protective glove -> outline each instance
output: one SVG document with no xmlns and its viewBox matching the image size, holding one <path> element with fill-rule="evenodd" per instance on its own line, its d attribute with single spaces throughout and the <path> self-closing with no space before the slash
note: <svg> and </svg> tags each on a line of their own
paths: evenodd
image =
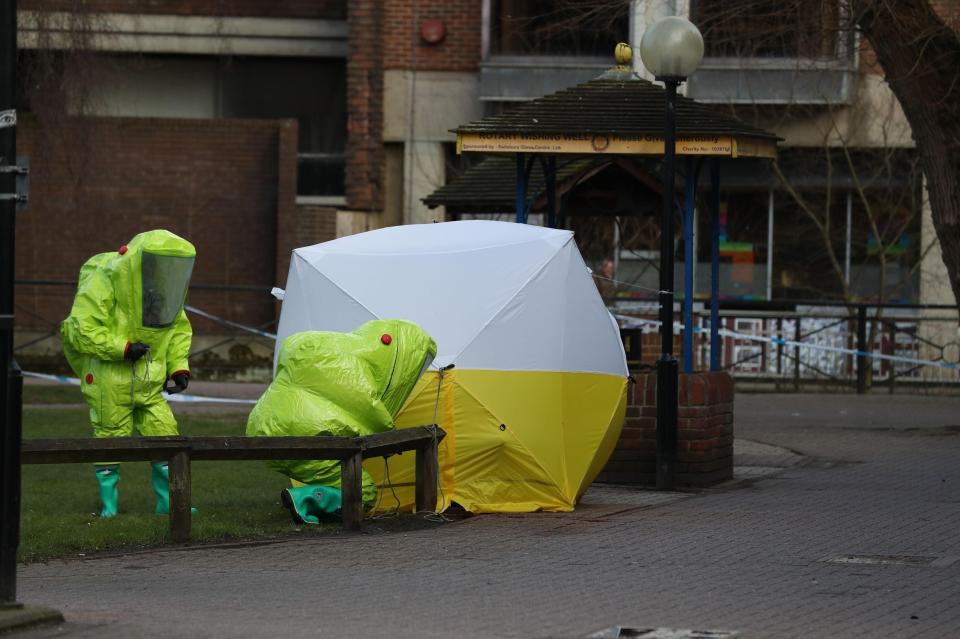
<svg viewBox="0 0 960 639">
<path fill-rule="evenodd" d="M 168 394 L 175 394 L 183 391 L 187 389 L 189 380 L 189 376 L 187 373 L 181 372 L 175 374 L 172 379 L 175 385 L 171 387 L 166 387 L 165 389 Z"/>
<path fill-rule="evenodd" d="M 139 342 L 131 343 L 126 347 L 124 354 L 124 358 L 132 362 L 136 361 L 143 357 L 149 350 L 149 345 Z"/>
</svg>

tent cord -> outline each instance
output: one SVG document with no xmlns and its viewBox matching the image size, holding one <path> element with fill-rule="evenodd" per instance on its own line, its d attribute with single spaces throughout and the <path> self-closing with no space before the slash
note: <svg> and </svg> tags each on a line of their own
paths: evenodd
<svg viewBox="0 0 960 639">
<path fill-rule="evenodd" d="M 424 520 L 439 522 L 448 522 L 452 520 L 441 513 L 446 505 L 446 499 L 442 485 L 439 468 L 439 449 L 437 435 L 437 419 L 441 388 L 445 372 L 454 366 L 450 365 L 439 369 L 437 392 L 434 407 L 433 422 L 431 426 L 433 449 L 435 451 L 438 471 L 436 481 L 438 491 L 441 497 L 441 508 L 437 510 L 422 511 Z M 382 486 L 389 487 L 396 504 L 391 511 L 377 515 L 372 515 L 371 519 L 376 520 L 390 518 L 397 516 L 401 506 L 401 502 L 389 477 L 389 465 L 388 458 L 384 456 L 384 481 Z M 383 493 L 381 488 L 372 511 L 376 513 L 379 509 L 382 501 Z"/>
<path fill-rule="evenodd" d="M 143 357 L 145 365 L 145 370 L 142 378 L 136 373 L 136 361 L 131 361 L 131 385 L 130 389 L 131 407 L 135 405 L 136 386 L 139 381 L 140 385 L 140 394 L 145 398 L 150 397 L 149 376 L 149 370 L 152 363 L 152 354 L 148 347 Z"/>
<path fill-rule="evenodd" d="M 433 416 L 433 422 L 431 426 L 433 449 L 437 457 L 436 461 L 437 471 L 436 483 L 438 491 L 441 497 L 441 506 L 440 510 L 428 511 L 427 510 L 423 518 L 428 521 L 447 522 L 452 520 L 441 513 L 446 507 L 446 499 L 441 480 L 441 473 L 439 461 L 439 448 L 437 436 L 437 422 L 438 410 L 443 379 L 447 370 L 451 369 L 455 366 L 451 363 L 450 365 L 440 368 L 438 372 L 438 383 Z"/>
<path fill-rule="evenodd" d="M 389 475 L 389 468 L 388 457 L 384 457 L 384 485 L 389 487 L 395 501 L 395 505 L 392 510 L 384 513 L 371 516 L 371 520 L 378 520 L 396 517 L 399 513 L 401 505 L 400 499 L 396 493 Z M 375 514 L 379 509 L 382 500 L 383 492 L 381 489 L 378 494 L 373 511 Z"/>
</svg>

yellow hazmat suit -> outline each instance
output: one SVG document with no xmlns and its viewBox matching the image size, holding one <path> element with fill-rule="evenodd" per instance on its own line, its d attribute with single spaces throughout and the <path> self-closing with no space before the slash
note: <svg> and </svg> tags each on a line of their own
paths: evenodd
<svg viewBox="0 0 960 639">
<path fill-rule="evenodd" d="M 247 436 L 364 436 L 395 429 L 394 420 L 419 379 L 431 364 L 438 350 L 435 341 L 418 325 L 402 320 L 371 320 L 349 333 L 306 331 L 287 336 L 278 355 L 275 379 L 249 415 L 246 432 Z M 271 467 L 306 486 L 284 491 L 281 497 L 298 523 L 317 523 L 321 514 L 334 512 L 340 508 L 340 461 L 287 460 L 267 462 Z M 363 471 L 363 500 L 369 508 L 376 499 L 376 487 L 371 477 Z"/>
<path fill-rule="evenodd" d="M 135 429 L 143 436 L 178 435 L 176 420 L 160 392 L 167 379 L 176 379 L 178 391 L 186 388 L 189 372 L 187 359 L 191 344 L 192 330 L 183 308 L 196 254 L 191 243 L 165 230 L 155 230 L 139 234 L 116 252 L 98 254 L 87 261 L 81 268 L 77 292 L 71 312 L 60 327 L 65 356 L 81 382 L 83 396 L 90 408 L 90 420 L 96 437 L 130 436 Z M 98 465 L 97 473 L 104 503 L 103 516 L 116 515 L 116 484 L 119 477 L 117 464 Z M 157 512 L 168 512 L 166 464 L 154 464 L 153 484 L 157 494 Z"/>
</svg>

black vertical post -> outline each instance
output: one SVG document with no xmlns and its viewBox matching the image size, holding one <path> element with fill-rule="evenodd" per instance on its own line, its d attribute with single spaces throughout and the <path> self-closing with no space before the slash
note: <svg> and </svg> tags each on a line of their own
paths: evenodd
<svg viewBox="0 0 960 639">
<path fill-rule="evenodd" d="M 675 101 L 679 78 L 662 78 L 665 85 L 665 126 L 663 172 L 663 206 L 660 253 L 660 289 L 659 294 L 661 333 L 661 355 L 657 362 L 656 451 L 656 484 L 658 489 L 669 490 L 674 489 L 677 442 L 678 384 L 678 364 L 673 352 L 674 252 L 674 195 L 675 191 L 674 172 L 675 148 Z"/>
<path fill-rule="evenodd" d="M 17 552 L 19 541 L 20 495 L 20 461 L 22 390 L 22 376 L 12 357 L 12 340 L 7 338 L 12 335 L 12 317 L 0 315 L 0 321 L 10 327 L 2 330 L 3 337 L 0 353 L 4 363 L 2 376 L 3 382 L 0 392 L 0 405 L 3 409 L 3 431 L 0 440 L 0 497 L 2 501 L 0 505 L 0 609 L 16 602 Z"/>
<path fill-rule="evenodd" d="M 896 356 L 896 335 L 897 329 L 896 322 L 892 320 L 889 323 L 889 355 Z M 895 393 L 896 373 L 896 363 L 893 359 L 888 362 L 889 392 L 891 394 Z"/>
<path fill-rule="evenodd" d="M 780 377 L 783 371 L 783 345 L 778 343 L 777 350 L 777 362 L 776 369 L 778 376 L 778 381 L 777 386 L 779 391 L 780 381 Z M 776 325 L 776 334 L 779 339 L 783 339 L 783 317 L 777 318 Z"/>
<path fill-rule="evenodd" d="M 857 308 L 856 343 L 856 348 L 858 352 L 856 359 L 856 386 L 858 395 L 867 393 L 867 382 L 868 372 L 867 368 L 870 364 L 869 359 L 864 353 L 868 352 L 866 326 L 866 306 L 860 304 Z"/>
<path fill-rule="evenodd" d="M 794 390 L 799 392 L 800 386 L 800 381 L 801 355 L 799 346 L 794 346 Z M 801 341 L 802 335 L 801 325 L 802 319 L 798 313 L 795 321 L 794 342 L 798 343 Z"/>
<path fill-rule="evenodd" d="M 14 264 L 15 238 L 15 203 L 12 196 L 16 191 L 14 173 L 0 172 L 0 242 L 0 420 L 0 537 L 0 607 L 16 602 L 16 557 L 19 540 L 20 496 L 20 455 L 22 378 L 13 358 Z M 16 2 L 12 0 L 0 5 L 0 113 L 15 109 L 16 51 Z M 15 126 L 3 126 L 0 130 L 0 165 L 16 165 Z"/>
</svg>

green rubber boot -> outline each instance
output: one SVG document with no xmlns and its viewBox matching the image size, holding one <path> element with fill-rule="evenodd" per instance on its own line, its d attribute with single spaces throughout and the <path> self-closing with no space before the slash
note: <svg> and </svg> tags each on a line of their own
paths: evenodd
<svg viewBox="0 0 960 639">
<path fill-rule="evenodd" d="M 114 517 L 118 511 L 118 490 L 117 486 L 119 479 L 119 465 L 95 465 L 95 472 L 99 485 L 99 493 L 102 504 L 102 508 L 99 517 L 106 518 Z"/>
<path fill-rule="evenodd" d="M 299 487 L 284 489 L 281 493 L 281 500 L 284 506 L 289 510 L 294 522 L 298 524 L 319 524 L 322 519 L 329 519 L 340 514 L 342 499 L 341 491 L 337 488 L 321 485 L 308 485 Z"/>
<path fill-rule="evenodd" d="M 156 505 L 155 510 L 156 514 L 169 514 L 170 509 L 169 490 L 169 471 L 167 462 L 151 462 L 151 481 L 156 497 Z"/>
<path fill-rule="evenodd" d="M 155 514 L 168 515 L 170 511 L 169 484 L 169 470 L 167 462 L 151 462 L 151 482 L 156 495 L 156 499 Z M 197 513 L 197 509 L 192 507 L 191 514 Z"/>
</svg>

